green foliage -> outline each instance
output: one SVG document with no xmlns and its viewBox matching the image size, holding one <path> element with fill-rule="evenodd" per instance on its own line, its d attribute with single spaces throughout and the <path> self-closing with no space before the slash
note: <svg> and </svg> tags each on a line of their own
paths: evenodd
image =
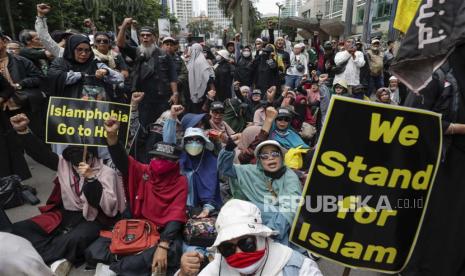
<svg viewBox="0 0 465 276">
<path fill-rule="evenodd" d="M 134 17 L 138 22 L 140 26 L 148 25 L 157 28 L 157 21 L 161 14 L 161 6 L 160 1 L 156 0 L 49 0 L 45 2 L 50 4 L 52 8 L 51 12 L 47 16 L 47 21 L 50 31 L 61 29 L 66 29 L 73 28 L 81 31 L 83 27 L 83 20 L 87 18 L 92 18 L 98 30 L 113 31 L 113 26 L 112 13 L 114 12 L 116 26 L 119 26 L 125 17 Z M 34 24 L 36 16 L 36 4 L 40 2 L 37 0 L 10 0 L 11 8 L 11 12 L 13 19 L 16 33 L 18 33 L 23 29 L 34 29 Z M 11 33 L 10 27 L 8 21 L 6 9 L 0 9 L 0 25 L 6 33 Z M 176 17 L 170 15 L 169 19 L 172 24 L 172 29 L 174 33 L 178 33 L 179 29 Z M 5 1 L 9 0 L 0 0 L 0 2 Z"/>
<path fill-rule="evenodd" d="M 195 19 L 188 23 L 186 27 L 188 28 L 191 33 L 195 36 L 199 36 L 200 34 L 204 34 L 211 33 L 215 31 L 213 21 L 206 19 Z"/>
</svg>

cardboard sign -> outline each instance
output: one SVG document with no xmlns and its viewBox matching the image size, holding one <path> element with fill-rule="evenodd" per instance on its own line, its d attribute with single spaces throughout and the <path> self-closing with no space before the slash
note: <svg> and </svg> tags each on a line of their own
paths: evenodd
<svg viewBox="0 0 465 276">
<path fill-rule="evenodd" d="M 346 97 L 333 96 L 311 166 L 298 211 L 291 232 L 291 241 L 296 244 L 318 255 L 348 267 L 366 269 L 389 273 L 399 272 L 406 265 L 414 247 L 421 225 L 440 160 L 442 137 L 441 120 L 440 115 L 432 112 L 358 100 Z"/>
<path fill-rule="evenodd" d="M 123 145 L 127 143 L 131 109 L 130 105 L 117 103 L 69 98 L 55 97 L 50 97 L 47 114 L 46 129 L 46 142 L 56 144 L 88 145 L 101 146 L 106 146 L 106 132 L 104 126 L 104 121 L 114 115 L 120 123 L 118 136 Z"/>
</svg>

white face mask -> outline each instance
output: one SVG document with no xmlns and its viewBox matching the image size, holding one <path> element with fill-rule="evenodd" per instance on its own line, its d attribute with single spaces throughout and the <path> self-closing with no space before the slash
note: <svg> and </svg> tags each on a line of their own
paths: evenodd
<svg viewBox="0 0 465 276">
<path fill-rule="evenodd" d="M 244 57 L 247 57 L 245 58 L 250 57 L 251 53 L 250 51 L 243 51 L 243 53 L 242 53 Z"/>
<path fill-rule="evenodd" d="M 193 141 L 185 145 L 185 149 L 188 154 L 192 156 L 198 156 L 201 152 L 202 154 L 203 148 L 204 147 L 201 143 Z"/>
</svg>

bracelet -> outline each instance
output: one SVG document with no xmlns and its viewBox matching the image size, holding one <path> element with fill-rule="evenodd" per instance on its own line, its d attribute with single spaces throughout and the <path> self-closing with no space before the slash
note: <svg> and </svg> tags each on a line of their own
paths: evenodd
<svg viewBox="0 0 465 276">
<path fill-rule="evenodd" d="M 167 251 L 169 251 L 169 247 L 164 246 L 159 244 L 158 247 L 166 250 Z"/>
<path fill-rule="evenodd" d="M 27 129 L 21 131 L 17 130 L 17 132 L 16 130 L 17 134 L 23 135 L 28 134 L 30 133 L 30 129 L 29 128 L 25 128 Z"/>
</svg>

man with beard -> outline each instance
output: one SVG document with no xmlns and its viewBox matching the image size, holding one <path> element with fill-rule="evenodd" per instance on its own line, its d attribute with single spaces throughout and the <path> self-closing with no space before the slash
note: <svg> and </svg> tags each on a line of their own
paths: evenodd
<svg viewBox="0 0 465 276">
<path fill-rule="evenodd" d="M 370 75 L 368 89 L 368 93 L 373 93 L 380 88 L 384 86 L 383 70 L 384 66 L 383 65 L 384 53 L 380 49 L 380 41 L 377 39 L 373 39 L 371 45 L 370 49 L 366 52 L 367 59 L 370 69 Z"/>
<path fill-rule="evenodd" d="M 179 99 L 177 87 L 177 79 L 176 68 L 171 56 L 161 49 L 157 48 L 154 30 L 150 27 L 142 27 L 139 33 L 140 47 L 135 47 L 127 44 L 125 35 L 127 27 L 131 25 L 133 20 L 132 18 L 125 18 L 123 22 L 117 38 L 117 46 L 121 49 L 122 53 L 128 56 L 135 61 L 132 91 L 141 91 L 145 92 L 145 96 L 139 107 L 139 117 L 142 125 L 146 126 L 156 120 L 161 114 L 169 108 L 169 104 L 177 104 Z"/>
</svg>

